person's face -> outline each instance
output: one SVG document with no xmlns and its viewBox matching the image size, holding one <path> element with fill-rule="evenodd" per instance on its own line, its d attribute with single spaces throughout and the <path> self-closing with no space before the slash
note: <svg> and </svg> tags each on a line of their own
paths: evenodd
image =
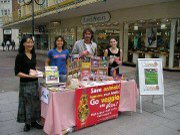
<svg viewBox="0 0 180 135">
<path fill-rule="evenodd" d="M 91 33 L 92 32 L 86 31 L 84 36 L 85 40 L 91 40 L 91 35 L 92 37 Z"/>
<path fill-rule="evenodd" d="M 63 40 L 61 38 L 57 38 L 59 39 L 56 41 L 57 48 L 62 48 L 64 44 Z"/>
<path fill-rule="evenodd" d="M 110 45 L 113 47 L 117 47 L 117 41 L 115 39 L 111 39 L 110 41 Z"/>
<path fill-rule="evenodd" d="M 33 49 L 34 43 L 32 39 L 30 38 L 28 38 L 24 44 L 25 50 L 30 51 Z"/>
</svg>

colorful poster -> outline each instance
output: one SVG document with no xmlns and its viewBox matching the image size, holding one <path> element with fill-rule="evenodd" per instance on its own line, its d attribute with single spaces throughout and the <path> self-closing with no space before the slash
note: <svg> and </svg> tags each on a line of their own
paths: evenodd
<svg viewBox="0 0 180 135">
<path fill-rule="evenodd" d="M 90 71 L 91 63 L 89 62 L 82 62 L 81 69 L 81 81 L 88 81 L 90 77 Z"/>
<path fill-rule="evenodd" d="M 59 76 L 58 67 L 56 66 L 46 66 L 45 68 L 46 82 L 47 84 L 58 83 L 59 83 Z"/>
<path fill-rule="evenodd" d="M 86 88 L 78 89 L 76 91 L 76 125 L 77 129 L 79 129 L 94 125 L 98 123 L 100 123 L 104 121 L 118 117 L 118 112 L 120 97 L 120 83 L 115 83 L 115 84 L 100 86 Z"/>
<path fill-rule="evenodd" d="M 144 70 L 145 74 L 145 84 L 148 85 L 158 85 L 158 76 L 157 69 L 151 68 L 148 68 L 144 69 L 145 71 Z"/>
<path fill-rule="evenodd" d="M 146 47 L 157 47 L 157 28 L 147 28 L 146 31 Z"/>
<path fill-rule="evenodd" d="M 140 93 L 142 95 L 163 95 L 164 93 L 163 75 L 162 64 L 162 59 L 152 59 L 148 58 L 150 59 L 138 59 L 138 69 L 139 75 L 138 73 Z"/>
<path fill-rule="evenodd" d="M 90 73 L 90 69 L 83 69 L 81 72 L 81 81 L 89 81 Z"/>
</svg>

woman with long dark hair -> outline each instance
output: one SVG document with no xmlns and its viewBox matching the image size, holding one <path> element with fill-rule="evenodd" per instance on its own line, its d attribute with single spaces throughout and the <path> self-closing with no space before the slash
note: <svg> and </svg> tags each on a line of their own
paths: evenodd
<svg viewBox="0 0 180 135">
<path fill-rule="evenodd" d="M 59 36 L 55 38 L 54 44 L 54 48 L 49 51 L 48 53 L 48 57 L 45 63 L 46 66 L 57 66 L 58 68 L 59 74 L 59 78 L 60 82 L 66 82 L 66 72 L 67 74 L 66 68 L 67 60 L 69 57 L 69 52 L 66 48 L 65 50 L 66 42 L 62 36 Z"/>
<path fill-rule="evenodd" d="M 24 35 L 20 43 L 19 52 L 17 56 L 16 55 L 15 66 L 15 75 L 19 77 L 20 77 L 20 83 L 19 100 L 18 113 L 17 117 L 17 121 L 21 123 L 25 123 L 24 130 L 25 131 L 29 131 L 31 127 L 36 127 L 34 128 L 42 129 L 42 126 L 39 124 L 40 120 L 40 102 L 38 90 L 38 80 L 37 75 L 33 74 L 30 73 L 31 70 L 36 70 L 36 56 L 34 46 L 34 42 L 31 36 L 27 35 Z"/>
</svg>

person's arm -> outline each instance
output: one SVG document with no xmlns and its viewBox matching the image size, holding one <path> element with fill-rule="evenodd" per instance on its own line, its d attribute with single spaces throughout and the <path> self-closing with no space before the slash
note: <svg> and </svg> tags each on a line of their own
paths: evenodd
<svg viewBox="0 0 180 135">
<path fill-rule="evenodd" d="M 122 53 L 122 49 L 120 49 L 120 64 L 122 64 L 122 58 L 123 54 Z"/>
<path fill-rule="evenodd" d="M 37 76 L 35 75 L 29 75 L 22 72 L 20 72 L 15 76 L 17 76 L 21 78 L 37 78 Z"/>
<path fill-rule="evenodd" d="M 78 54 L 79 52 L 78 45 L 77 41 L 76 41 L 73 47 L 72 53 L 70 54 Z"/>
<path fill-rule="evenodd" d="M 107 57 L 108 55 L 108 50 L 106 49 L 104 53 L 104 56 Z"/>
<path fill-rule="evenodd" d="M 52 51 L 50 50 L 48 53 L 48 57 L 45 61 L 45 66 L 50 66 L 50 63 L 52 55 Z"/>
<path fill-rule="evenodd" d="M 15 62 L 15 69 L 14 67 L 15 72 L 15 76 L 17 76 L 21 78 L 38 78 L 35 76 L 33 76 L 22 72 L 21 69 L 23 68 L 22 65 L 22 61 L 21 63 L 22 60 L 20 55 L 17 55 Z"/>
<path fill-rule="evenodd" d="M 45 62 L 45 66 L 50 66 L 50 59 L 48 57 Z"/>
</svg>

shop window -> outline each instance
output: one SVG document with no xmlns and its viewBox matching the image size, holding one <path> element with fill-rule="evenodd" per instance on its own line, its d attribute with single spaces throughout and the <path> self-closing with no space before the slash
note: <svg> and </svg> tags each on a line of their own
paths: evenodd
<svg viewBox="0 0 180 135">
<path fill-rule="evenodd" d="M 4 15 L 8 15 L 8 13 L 6 9 L 4 11 Z"/>
<path fill-rule="evenodd" d="M 95 35 L 96 39 L 95 40 L 97 44 L 97 48 L 98 54 L 99 56 L 103 56 L 104 55 L 104 51 L 110 47 L 109 43 L 111 38 L 113 37 L 116 38 L 117 42 L 118 40 L 118 44 L 117 46 L 119 49 L 119 47 L 120 31 L 116 29 L 109 29 L 105 30 L 96 30 Z"/>
<path fill-rule="evenodd" d="M 132 62 L 132 58 L 134 62 L 135 62 L 137 58 L 161 58 L 165 59 L 162 61 L 167 61 L 169 53 L 170 37 L 170 29 L 171 27 L 170 20 L 165 19 L 161 19 L 153 20 L 155 19 L 151 20 L 143 20 L 134 22 L 129 24 L 128 37 L 128 62 Z M 167 65 L 165 62 L 164 65 Z"/>
</svg>

